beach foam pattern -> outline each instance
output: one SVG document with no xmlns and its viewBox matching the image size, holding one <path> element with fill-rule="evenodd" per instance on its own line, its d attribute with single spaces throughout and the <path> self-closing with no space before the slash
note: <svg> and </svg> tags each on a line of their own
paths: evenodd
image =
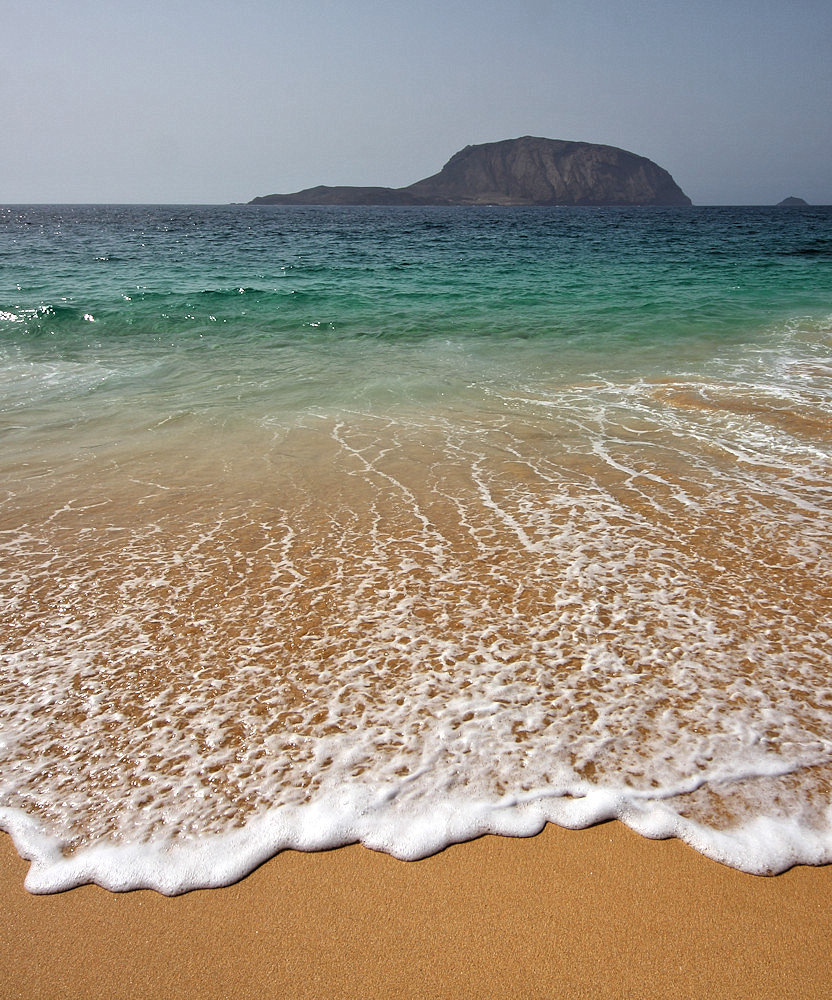
<svg viewBox="0 0 832 1000">
<path fill-rule="evenodd" d="M 828 334 L 814 329 L 811 350 L 753 357 L 767 377 L 598 378 L 559 387 L 494 384 L 478 398 L 434 408 L 307 414 L 290 425 L 265 419 L 215 432 L 184 417 L 156 428 L 130 454 L 103 447 L 33 462 L 1 505 L 2 604 L 0 820 L 32 863 L 27 886 L 50 892 L 90 880 L 118 889 L 147 885 L 168 893 L 231 881 L 282 848 L 313 849 L 357 841 L 411 860 L 487 831 L 528 836 L 550 821 L 575 828 L 615 816 L 648 836 L 680 836 L 709 856 L 755 873 L 832 860 L 832 692 L 830 688 L 832 580 L 832 482 Z"/>
</svg>

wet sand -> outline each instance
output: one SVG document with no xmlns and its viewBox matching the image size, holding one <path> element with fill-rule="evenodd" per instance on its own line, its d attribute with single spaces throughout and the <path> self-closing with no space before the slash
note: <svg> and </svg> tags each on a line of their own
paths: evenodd
<svg viewBox="0 0 832 1000">
<path fill-rule="evenodd" d="M 324 998 L 474 997 L 533 998 L 810 998 L 827 996 L 832 973 L 832 868 L 797 868 L 774 878 L 753 877 L 704 859 L 679 841 L 646 841 L 616 822 L 577 832 L 551 827 L 529 840 L 486 837 L 410 864 L 356 846 L 318 854 L 284 852 L 235 886 L 167 898 L 146 890 L 114 895 L 91 885 L 53 896 L 30 896 L 22 886 L 26 868 L 6 835 L 0 836 L 0 977 L 3 998 L 188 998 L 194 1000 L 259 997 Z"/>
</svg>

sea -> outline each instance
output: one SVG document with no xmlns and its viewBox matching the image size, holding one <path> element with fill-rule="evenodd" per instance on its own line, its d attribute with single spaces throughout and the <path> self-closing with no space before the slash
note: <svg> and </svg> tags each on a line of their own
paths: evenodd
<svg viewBox="0 0 832 1000">
<path fill-rule="evenodd" d="M 283 849 L 320 850 L 355 842 L 411 861 L 487 833 L 530 837 L 549 823 L 576 829 L 616 818 L 647 838 L 679 837 L 705 856 L 758 875 L 832 858 L 832 208 L 617 208 L 165 206 L 2 206 L 0 214 L 0 825 L 30 864 L 26 887 L 49 893 L 92 881 L 115 891 L 147 886 L 167 894 L 231 883 Z"/>
</svg>

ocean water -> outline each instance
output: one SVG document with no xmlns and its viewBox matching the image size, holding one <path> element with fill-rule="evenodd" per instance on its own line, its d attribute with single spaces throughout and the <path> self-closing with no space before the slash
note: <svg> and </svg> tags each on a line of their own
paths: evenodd
<svg viewBox="0 0 832 1000">
<path fill-rule="evenodd" d="M 283 848 L 317 849 L 355 842 L 411 860 L 486 832 L 527 836 L 551 822 L 576 829 L 614 816 L 648 837 L 678 836 L 709 857 L 756 874 L 832 859 L 832 209 L 475 209 L 72 206 L 0 208 L 0 824 L 31 864 L 27 888 L 45 893 L 92 881 L 117 890 L 147 885 L 166 893 L 229 883 Z"/>
</svg>

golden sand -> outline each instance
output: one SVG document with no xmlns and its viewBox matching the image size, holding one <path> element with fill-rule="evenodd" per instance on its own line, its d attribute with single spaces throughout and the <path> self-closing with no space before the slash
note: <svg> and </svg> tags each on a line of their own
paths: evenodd
<svg viewBox="0 0 832 1000">
<path fill-rule="evenodd" d="M 797 868 L 773 879 L 746 875 L 703 858 L 678 841 L 648 841 L 615 822 L 576 832 L 551 827 L 529 840 L 486 837 L 411 864 L 355 846 L 317 854 L 284 852 L 235 886 L 167 898 L 146 890 L 114 895 L 92 885 L 54 896 L 30 896 L 22 887 L 26 866 L 5 836 L 0 839 L 3 887 L 0 926 L 0 991 L 4 998 L 61 998 L 153 1000 L 243 998 L 533 998 L 801 998 L 826 998 L 832 978 L 832 868 Z"/>
</svg>

